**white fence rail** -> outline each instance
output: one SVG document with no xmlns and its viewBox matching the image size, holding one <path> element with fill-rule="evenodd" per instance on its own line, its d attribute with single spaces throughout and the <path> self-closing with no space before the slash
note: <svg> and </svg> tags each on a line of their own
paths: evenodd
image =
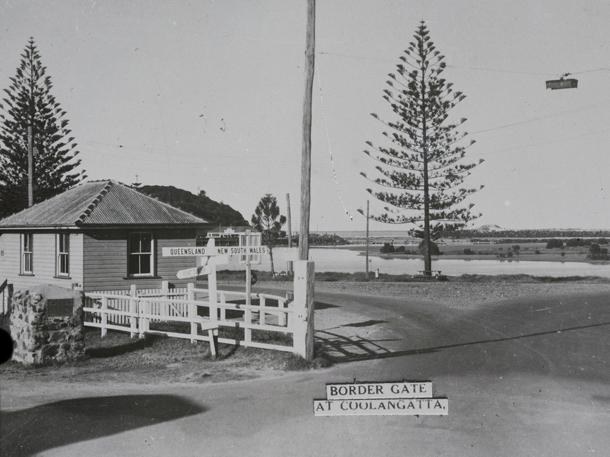
<svg viewBox="0 0 610 457">
<path fill-rule="evenodd" d="M 143 337 L 146 333 L 159 334 L 196 341 L 210 341 L 211 334 L 201 334 L 205 329 L 219 328 L 218 342 L 223 343 L 291 352 L 295 352 L 293 339 L 295 319 L 290 317 L 295 313 L 289 305 L 289 298 L 269 294 L 253 293 L 249 298 L 245 292 L 223 291 L 216 291 L 216 297 L 211 299 L 209 290 L 196 288 L 190 283 L 187 289 L 137 289 L 133 285 L 129 291 L 103 291 L 86 293 L 85 326 L 100 328 L 103 337 L 108 330 L 129 332 L 132 337 L 136 335 Z"/>
</svg>

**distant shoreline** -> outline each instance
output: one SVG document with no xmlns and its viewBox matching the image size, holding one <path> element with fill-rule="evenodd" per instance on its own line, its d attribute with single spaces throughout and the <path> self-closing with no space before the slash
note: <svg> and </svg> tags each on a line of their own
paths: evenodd
<svg viewBox="0 0 610 457">
<path fill-rule="evenodd" d="M 530 252 L 518 254 L 511 257 L 500 258 L 494 253 L 485 254 L 481 253 L 469 254 L 465 254 L 454 252 L 447 253 L 437 256 L 433 256 L 433 261 L 443 259 L 450 260 L 462 260 L 466 261 L 475 260 L 493 260 L 510 263 L 511 262 L 529 261 L 544 262 L 556 262 L 560 263 L 571 262 L 585 263 L 593 265 L 605 265 L 610 264 L 610 260 L 594 260 L 587 258 L 587 253 L 581 249 L 575 249 L 569 248 L 562 251 L 545 249 L 540 246 L 540 254 L 535 254 Z M 369 251 L 369 256 L 377 257 L 385 259 L 422 259 L 422 256 L 418 254 L 394 253 L 381 253 L 379 245 L 371 245 Z M 347 249 L 358 252 L 360 256 L 365 256 L 365 245 L 347 245 L 343 246 L 335 246 L 339 248 Z M 442 251 L 444 246 L 440 246 Z M 562 257 L 561 252 L 565 253 Z M 411 249 L 417 249 L 412 246 Z"/>
</svg>

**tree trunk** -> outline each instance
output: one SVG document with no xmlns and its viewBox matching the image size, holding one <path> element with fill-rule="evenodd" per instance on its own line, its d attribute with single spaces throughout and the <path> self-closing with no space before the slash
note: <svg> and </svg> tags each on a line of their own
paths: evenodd
<svg viewBox="0 0 610 457">
<path fill-rule="evenodd" d="M 426 101 L 425 76 L 425 68 L 423 65 L 425 59 L 422 58 L 422 75 L 421 80 L 422 102 L 422 138 L 423 160 L 424 207 L 424 266 L 424 275 L 430 277 L 432 276 L 432 264 L 430 244 L 430 224 L 429 201 L 429 187 L 428 164 L 427 124 Z"/>
<path fill-rule="evenodd" d="M 272 277 L 276 276 L 275 275 L 274 267 L 274 263 L 272 249 L 272 245 L 268 245 L 270 258 L 271 270 Z"/>
</svg>

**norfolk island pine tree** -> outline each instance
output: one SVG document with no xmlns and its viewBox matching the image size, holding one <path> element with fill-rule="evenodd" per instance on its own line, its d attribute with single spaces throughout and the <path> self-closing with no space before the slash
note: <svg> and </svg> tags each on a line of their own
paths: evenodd
<svg viewBox="0 0 610 457">
<path fill-rule="evenodd" d="M 0 101 L 0 217 L 19 211 L 27 206 L 28 168 L 28 126 L 32 126 L 34 151 L 33 166 L 34 202 L 39 202 L 71 188 L 87 176 L 84 171 L 78 171 L 81 162 L 78 158 L 77 146 L 69 128 L 66 114 L 51 92 L 53 85 L 46 69 L 42 64 L 39 52 L 33 38 L 30 38 L 22 54 L 15 76 L 11 77 L 9 87 L 4 90 L 3 97 Z"/>
<path fill-rule="evenodd" d="M 443 55 L 437 50 L 431 39 L 426 24 L 422 21 L 417 28 L 412 41 L 401 56 L 395 72 L 389 74 L 383 97 L 391 108 L 392 120 L 385 122 L 375 113 L 370 114 L 384 125 L 384 144 L 377 145 L 367 140 L 366 155 L 376 162 L 376 176 L 370 177 L 364 172 L 360 173 L 376 186 L 366 190 L 384 205 L 384 212 L 370 217 L 380 222 L 396 224 L 412 224 L 416 228 L 411 231 L 423 237 L 424 273 L 427 277 L 432 275 L 432 258 L 430 246 L 433 237 L 445 230 L 455 229 L 481 216 L 472 212 L 474 203 L 466 204 L 466 198 L 484 186 L 473 188 L 464 186 L 464 180 L 483 159 L 475 163 L 463 163 L 467 149 L 474 141 L 466 142 L 467 133 L 459 130 L 466 119 L 452 120 L 449 112 L 466 97 L 462 92 L 454 91 L 451 83 L 446 81 L 442 76 L 446 66 Z"/>
</svg>

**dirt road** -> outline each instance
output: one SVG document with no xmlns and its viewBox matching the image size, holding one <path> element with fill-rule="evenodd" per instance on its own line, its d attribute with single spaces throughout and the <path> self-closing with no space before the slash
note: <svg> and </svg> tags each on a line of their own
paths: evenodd
<svg viewBox="0 0 610 457">
<path fill-rule="evenodd" d="M 493 296 L 488 300 L 464 297 L 461 307 L 453 298 L 458 289 L 445 291 L 446 301 L 413 299 L 408 288 L 383 296 L 362 295 L 363 291 L 329 285 L 318 288 L 316 325 L 319 347 L 338 363 L 330 369 L 293 373 L 275 378 L 217 384 L 154 384 L 94 384 L 55 382 L 2 386 L 2 455 L 80 456 L 85 455 L 156 456 L 277 456 L 562 456 L 607 455 L 610 445 L 610 291 L 607 285 L 581 286 L 539 291 L 515 298 Z M 427 378 L 433 382 L 435 394 L 449 397 L 448 417 L 313 417 L 312 399 L 325 397 L 325 382 L 345 382 L 353 379 L 375 381 Z"/>
</svg>

